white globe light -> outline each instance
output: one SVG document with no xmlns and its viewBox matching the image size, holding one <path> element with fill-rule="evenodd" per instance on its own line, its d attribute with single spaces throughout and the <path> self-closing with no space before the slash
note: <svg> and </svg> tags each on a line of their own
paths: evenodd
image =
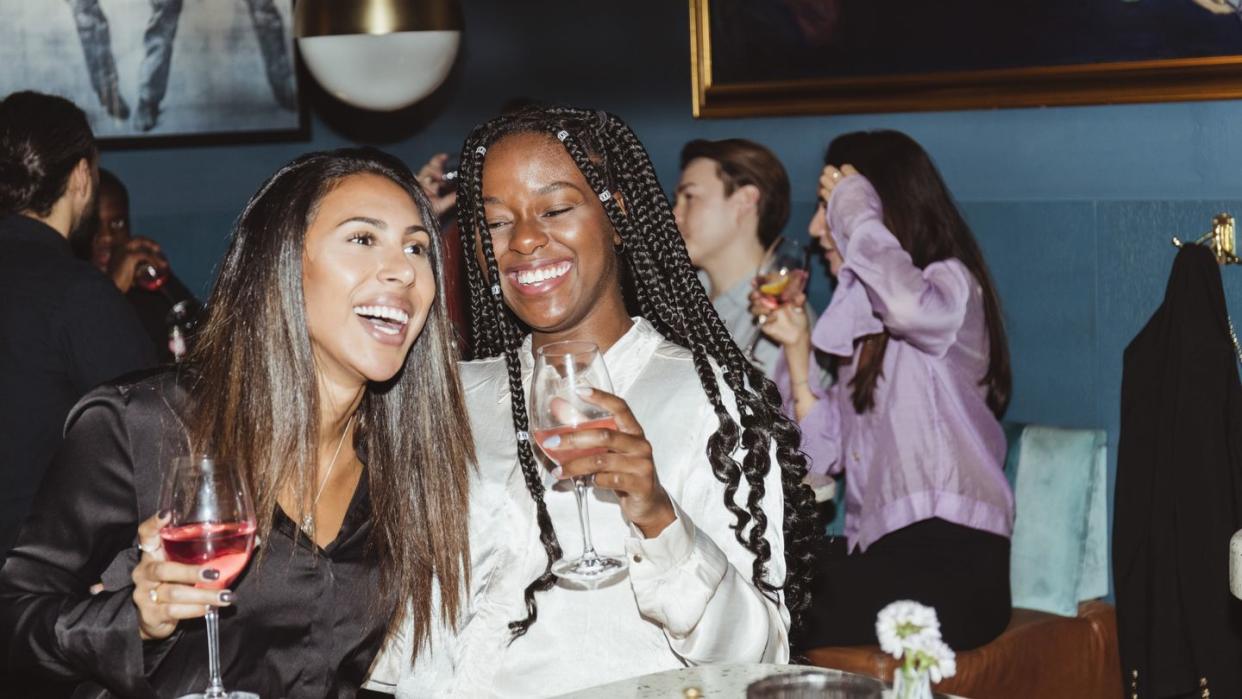
<svg viewBox="0 0 1242 699">
<path fill-rule="evenodd" d="M 301 55 L 310 72 L 326 90 L 342 101 L 364 109 L 391 111 L 405 107 L 428 95 L 443 83 L 451 69 L 460 44 L 462 22 L 457 0 L 298 0 L 294 7 L 295 30 Z"/>
<path fill-rule="evenodd" d="M 460 43 L 460 31 L 412 31 L 380 35 L 356 34 L 304 37 L 298 39 L 299 49 L 308 68 L 325 90 L 346 103 L 366 109 L 384 111 L 400 109 L 416 102 L 432 92 L 443 83 L 453 65 Z"/>
</svg>

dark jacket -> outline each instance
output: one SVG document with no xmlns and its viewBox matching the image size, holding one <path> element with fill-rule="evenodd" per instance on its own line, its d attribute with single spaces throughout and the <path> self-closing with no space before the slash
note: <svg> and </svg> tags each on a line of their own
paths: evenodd
<svg viewBox="0 0 1242 699">
<path fill-rule="evenodd" d="M 1219 268 L 1208 249 L 1189 244 L 1177 255 L 1162 305 L 1125 351 L 1114 515 L 1113 560 L 1122 669 L 1126 696 L 1167 697 L 1208 688 L 1212 697 L 1242 697 L 1242 602 L 1230 596 L 1228 584 L 1228 548 L 1231 535 L 1242 526 L 1242 394 Z"/>
<path fill-rule="evenodd" d="M 65 418 L 76 401 L 97 384 L 155 363 L 155 355 L 132 308 L 109 279 L 85 262 L 74 258 L 67 240 L 48 225 L 22 215 L 0 215 L 0 561 L 13 542 L 48 463 L 60 445 Z"/>
<path fill-rule="evenodd" d="M 207 684 L 206 630 L 202 619 L 183 621 L 165 642 L 140 641 L 131 572 L 137 562 L 136 527 L 157 511 L 163 471 L 174 456 L 186 453 L 186 435 L 181 416 L 188 396 L 171 371 L 103 386 L 89 393 L 70 413 L 65 444 L 53 462 L 16 546 L 0 571 L 0 659 L 26 682 L 31 675 L 76 684 L 75 699 L 114 697 L 177 697 L 202 690 Z M 221 610 L 219 621 L 222 677 L 228 690 L 255 692 L 265 699 L 354 698 L 382 642 L 392 601 L 380 597 L 379 560 L 367 543 L 372 527 L 368 478 L 363 475 L 353 495 L 337 538 L 324 549 L 297 533 L 297 525 L 278 507 L 270 534 L 259 545 L 264 557 L 251 563 L 231 585 L 236 603 Z M 102 580 L 105 590 L 91 595 L 91 585 Z"/>
</svg>

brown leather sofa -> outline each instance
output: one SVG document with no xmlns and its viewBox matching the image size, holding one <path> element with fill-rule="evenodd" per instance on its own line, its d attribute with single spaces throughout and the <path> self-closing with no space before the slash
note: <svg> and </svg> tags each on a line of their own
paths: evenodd
<svg viewBox="0 0 1242 699">
<path fill-rule="evenodd" d="M 1067 617 L 1025 609 L 1015 609 L 1007 630 L 994 641 L 978 649 L 957 653 L 957 674 L 934 686 L 935 691 L 977 699 L 1115 699 L 1123 696 L 1117 640 L 1115 609 L 1109 604 L 1098 600 L 1080 603 L 1078 617 Z M 809 664 L 869 675 L 891 682 L 896 660 L 876 646 L 826 647 L 810 650 L 806 654 Z"/>
</svg>

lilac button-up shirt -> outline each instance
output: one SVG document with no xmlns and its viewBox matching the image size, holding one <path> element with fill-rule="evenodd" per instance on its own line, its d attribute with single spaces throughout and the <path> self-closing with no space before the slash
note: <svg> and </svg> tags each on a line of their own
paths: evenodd
<svg viewBox="0 0 1242 699">
<path fill-rule="evenodd" d="M 999 422 L 986 405 L 986 388 L 979 383 L 988 370 L 989 354 L 982 288 L 959 259 L 947 259 L 918 268 L 883 222 L 880 198 L 863 176 L 849 176 L 834 188 L 826 213 L 832 234 L 844 258 L 833 300 L 813 330 L 812 344 L 826 353 L 851 357 L 855 338 L 887 329 L 890 335 L 872 410 L 860 415 L 852 406 L 850 385 L 857 359 L 841 367 L 837 381 L 801 422 L 804 451 L 809 455 L 813 473 L 847 473 L 845 534 L 850 548 L 864 550 L 887 533 L 933 517 L 1007 537 L 1012 534 L 1013 496 L 1002 470 L 1006 442 Z"/>
</svg>

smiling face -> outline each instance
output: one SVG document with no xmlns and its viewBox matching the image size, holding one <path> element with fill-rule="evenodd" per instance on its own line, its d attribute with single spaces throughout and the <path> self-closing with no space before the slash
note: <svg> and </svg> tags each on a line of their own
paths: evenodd
<svg viewBox="0 0 1242 699">
<path fill-rule="evenodd" d="M 482 187 L 486 219 L 501 278 L 500 283 L 506 304 L 536 333 L 536 347 L 547 341 L 582 338 L 606 347 L 622 335 L 630 323 L 621 292 L 615 246 L 621 241 L 596 195 L 566 151 L 557 141 L 543 134 L 520 133 L 507 136 L 489 148 L 484 165 Z"/>
<path fill-rule="evenodd" d="M 367 381 L 383 382 L 396 375 L 424 324 L 437 291 L 428 252 L 431 241 L 414 200 L 402 187 L 385 177 L 373 174 L 355 174 L 342 179 L 319 203 L 306 234 L 302 275 L 305 312 L 312 347 L 320 377 L 342 386 L 358 386 Z"/>
</svg>

